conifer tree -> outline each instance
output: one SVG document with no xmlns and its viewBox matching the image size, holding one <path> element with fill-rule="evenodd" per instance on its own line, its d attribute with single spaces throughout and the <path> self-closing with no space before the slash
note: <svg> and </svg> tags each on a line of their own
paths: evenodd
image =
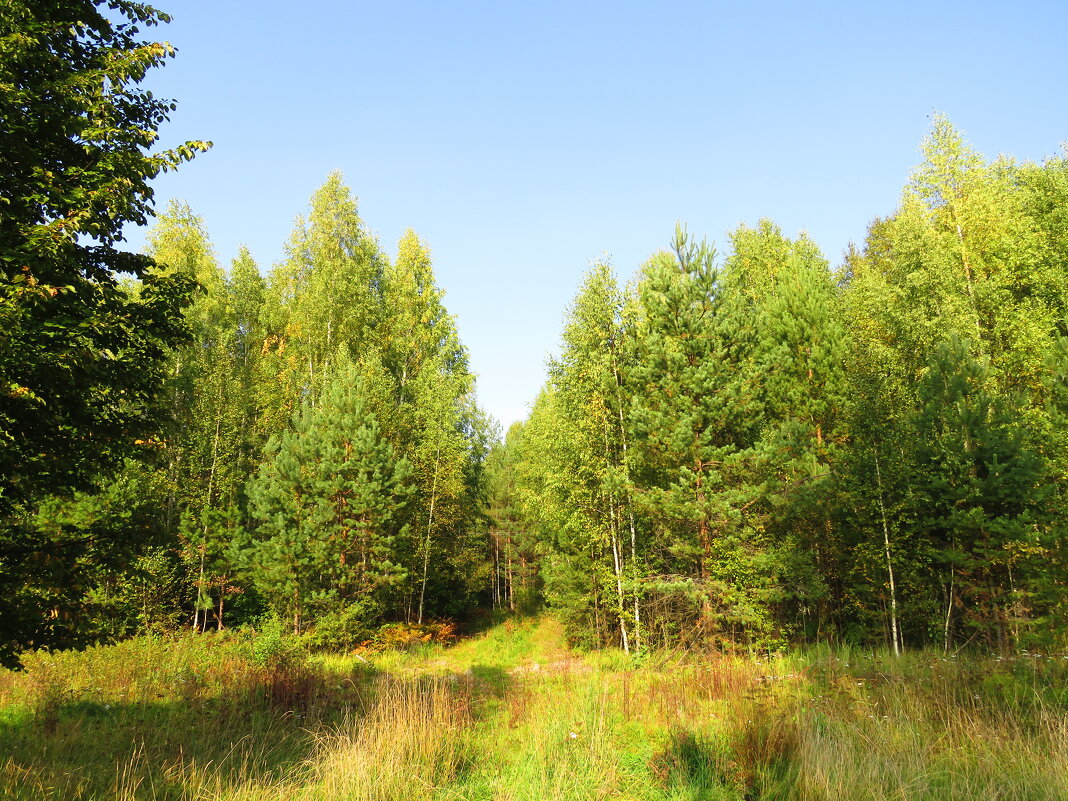
<svg viewBox="0 0 1068 801">
<path fill-rule="evenodd" d="M 984 634 L 995 648 L 1006 650 L 1018 639 L 1026 605 L 1024 587 L 1019 585 L 1033 571 L 1046 568 L 1032 561 L 1043 544 L 1038 532 L 1048 527 L 1047 506 L 1050 486 L 1041 461 L 1030 449 L 1015 422 L 1021 414 L 1008 397 L 991 395 L 986 378 L 987 366 L 969 353 L 968 342 L 952 337 L 936 348 L 918 390 L 920 405 L 917 423 L 917 466 L 925 503 L 918 513 L 918 524 L 933 547 L 938 563 L 947 573 L 943 643 L 946 648 L 953 632 Z"/>
<path fill-rule="evenodd" d="M 694 625 L 709 635 L 718 628 L 763 626 L 762 614 L 743 588 L 753 582 L 755 566 L 742 544 L 746 534 L 739 512 L 748 494 L 743 481 L 748 455 L 745 451 L 759 416 L 759 398 L 741 367 L 745 358 L 745 327 L 736 326 L 722 295 L 714 250 L 704 242 L 696 243 L 679 227 L 673 245 L 674 255 L 657 257 L 645 267 L 638 286 L 640 310 L 635 329 L 634 397 L 631 418 L 638 450 L 635 477 L 661 553 L 661 592 L 690 604 L 688 611 L 671 625 Z"/>
<path fill-rule="evenodd" d="M 741 500 L 749 526 L 763 530 L 771 568 L 768 602 L 774 602 L 781 626 L 809 625 L 819 629 L 827 620 L 830 587 L 837 587 L 839 570 L 834 535 L 832 473 L 845 433 L 841 418 L 845 390 L 843 360 L 848 349 L 836 286 L 828 264 L 812 241 L 803 235 L 791 241 L 771 222 L 763 219 L 756 228 L 740 227 L 731 234 L 732 251 L 725 265 L 722 292 L 730 310 L 738 372 L 756 389 L 759 405 L 754 407 L 751 469 L 740 478 L 749 485 L 749 500 Z"/>
<path fill-rule="evenodd" d="M 365 621 L 380 614 L 392 588 L 405 577 L 396 557 L 397 547 L 409 534 L 406 510 L 412 496 L 411 465 L 404 457 L 397 458 L 391 445 L 383 439 L 378 422 L 367 411 L 362 380 L 352 364 L 335 367 L 318 402 L 304 404 L 293 420 L 293 428 L 271 438 L 265 453 L 266 460 L 248 488 L 257 527 L 246 556 L 250 577 L 276 613 L 290 620 L 297 632 L 321 616 L 354 608 Z"/>
</svg>

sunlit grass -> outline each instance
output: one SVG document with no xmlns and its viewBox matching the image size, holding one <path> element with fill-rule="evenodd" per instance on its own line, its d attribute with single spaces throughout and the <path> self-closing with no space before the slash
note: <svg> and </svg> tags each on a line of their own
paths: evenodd
<svg viewBox="0 0 1068 801">
<path fill-rule="evenodd" d="M 1008 658 L 914 652 L 899 657 L 857 649 L 814 648 L 781 655 L 701 655 L 665 652 L 636 658 L 614 650 L 580 655 L 566 649 L 558 623 L 549 619 L 514 620 L 451 646 L 415 642 L 405 650 L 317 656 L 273 666 L 256 660 L 248 635 L 140 639 L 80 653 L 27 655 L 25 673 L 0 673 L 0 797 L 18 799 L 206 799 L 254 801 L 289 799 L 745 799 L 954 801 L 973 798 L 1040 801 L 1068 798 L 1068 658 L 1030 653 Z"/>
</svg>

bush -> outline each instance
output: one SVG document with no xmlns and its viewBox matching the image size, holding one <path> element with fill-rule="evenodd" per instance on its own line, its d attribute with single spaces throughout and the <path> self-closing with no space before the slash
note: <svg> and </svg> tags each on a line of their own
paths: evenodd
<svg viewBox="0 0 1068 801">
<path fill-rule="evenodd" d="M 374 637 L 374 629 L 367 624 L 372 615 L 366 604 L 354 603 L 339 611 L 322 616 L 316 623 L 305 639 L 307 646 L 314 651 L 350 651 Z"/>
<path fill-rule="evenodd" d="M 298 667 L 305 663 L 307 654 L 299 638 L 289 633 L 280 618 L 272 613 L 261 620 L 257 633 L 252 645 L 252 661 L 260 667 L 276 672 Z"/>
<path fill-rule="evenodd" d="M 371 650 L 409 650 L 428 643 L 451 644 L 456 638 L 455 631 L 457 626 L 451 621 L 435 621 L 422 624 L 401 623 L 401 622 L 388 624 L 380 627 L 369 640 L 360 644 Z"/>
</svg>

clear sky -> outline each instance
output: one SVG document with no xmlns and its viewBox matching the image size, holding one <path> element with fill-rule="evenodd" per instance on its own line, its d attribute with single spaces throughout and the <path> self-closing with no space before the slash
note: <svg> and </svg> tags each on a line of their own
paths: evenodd
<svg viewBox="0 0 1068 801">
<path fill-rule="evenodd" d="M 608 256 L 623 279 L 670 239 L 676 219 L 719 243 L 737 224 L 770 216 L 790 235 L 806 229 L 835 265 L 850 240 L 861 241 L 871 218 L 892 212 L 934 111 L 944 112 L 982 153 L 1038 160 L 1057 153 L 1068 136 L 1068 1 L 1033 2 L 663 2 L 342 2 L 338 1 L 154 0 L 175 21 L 153 33 L 178 47 L 178 57 L 148 77 L 149 89 L 180 104 L 162 133 L 164 145 L 195 137 L 214 140 L 215 149 L 155 183 L 159 209 L 173 196 L 187 201 L 205 221 L 224 265 L 246 243 L 265 274 L 280 258 L 295 217 L 331 170 L 340 169 L 359 200 L 361 215 L 392 256 L 398 237 L 410 226 L 431 246 L 437 277 L 479 377 L 479 402 L 505 425 L 524 417 L 544 378 L 545 360 L 557 347 L 563 314 L 590 262 Z M 129 242 L 141 248 L 144 234 L 132 232 Z"/>
</svg>

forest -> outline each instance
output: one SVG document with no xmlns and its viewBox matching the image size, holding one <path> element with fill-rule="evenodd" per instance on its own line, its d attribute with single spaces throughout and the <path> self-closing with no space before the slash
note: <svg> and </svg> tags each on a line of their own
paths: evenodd
<svg viewBox="0 0 1068 801">
<path fill-rule="evenodd" d="M 173 106 L 139 87 L 174 51 L 138 37 L 167 16 L 142 4 L 57 1 L 0 8 L 0 661 L 0 786 L 70 798 L 446 797 L 513 798 L 482 765 L 512 764 L 531 797 L 697 798 L 887 798 L 917 770 L 931 780 L 906 798 L 1057 797 L 1068 752 L 1059 657 L 1068 639 L 1068 154 L 1033 162 L 980 156 L 945 116 L 935 116 L 896 208 L 883 210 L 835 265 L 804 232 L 790 237 L 768 218 L 733 228 L 717 247 L 680 224 L 625 281 L 607 261 L 592 263 L 564 316 L 560 346 L 527 418 L 504 431 L 479 405 L 467 351 L 434 273 L 430 245 L 409 229 L 390 252 L 371 231 L 341 173 L 330 173 L 297 219 L 276 265 L 257 265 L 247 248 L 222 261 L 197 211 L 176 200 L 155 212 L 150 180 L 212 147 L 206 140 L 150 151 Z M 908 736 L 943 743 L 944 731 L 981 732 L 890 778 L 871 767 L 870 795 L 853 795 L 818 746 L 840 719 L 856 766 L 867 744 L 900 741 L 867 733 L 866 717 L 926 721 Z M 26 751 L 29 730 L 46 740 L 60 731 L 88 755 L 75 769 Z M 114 719 L 143 751 L 96 754 L 91 733 Z M 325 754 L 358 754 L 364 783 L 334 788 Z M 961 753 L 975 762 L 959 796 L 943 794 Z M 124 250 L 123 226 L 151 224 L 144 254 Z M 505 756 L 482 729 L 525 739 Z M 586 721 L 534 725 L 576 704 Z M 586 757 L 566 757 L 559 743 L 589 737 Z M 398 761 L 388 784 L 374 731 Z M 168 731 L 207 726 L 198 742 L 174 741 Z M 997 728 L 1024 748 L 980 745 Z M 660 711 L 639 725 L 638 693 Z M 1007 773 L 987 778 L 981 766 L 997 756 Z M 541 742 L 540 761 L 508 762 Z M 228 767 L 209 740 L 245 761 Z"/>
<path fill-rule="evenodd" d="M 195 210 L 173 200 L 155 218 L 144 255 L 121 251 L 121 223 L 148 219 L 151 171 L 175 167 L 211 143 L 188 143 L 163 156 L 141 156 L 144 142 L 107 133 L 81 153 L 82 170 L 49 171 L 70 158 L 69 108 L 37 108 L 22 120 L 42 146 L 6 164 L 11 190 L 25 194 L 4 211 L 6 265 L 5 285 L 2 630 L 7 662 L 25 648 L 82 646 L 145 632 L 220 629 L 274 615 L 324 649 L 352 646 L 383 623 L 462 619 L 478 608 L 554 609 L 576 645 L 623 647 L 841 642 L 954 649 L 970 643 L 1001 652 L 1060 643 L 1065 632 L 1068 318 L 1068 159 L 1059 155 L 1039 164 L 980 157 L 944 117 L 936 117 L 897 208 L 875 220 L 835 266 L 804 233 L 791 239 L 767 219 L 728 232 L 722 252 L 682 227 L 622 285 L 609 263 L 592 264 L 565 317 L 560 348 L 527 420 L 502 434 L 478 405 L 465 347 L 436 282 L 428 244 L 409 230 L 390 255 L 370 231 L 340 173 L 327 177 L 286 239 L 284 259 L 266 271 L 243 249 L 224 266 Z M 126 208 L 77 203 L 130 180 L 119 157 L 140 159 L 141 186 Z M 136 110 L 159 124 L 168 109 L 149 95 L 128 94 L 125 106 L 105 95 L 94 113 Z M 108 52 L 142 53 L 150 47 L 115 27 Z M 48 69 L 77 77 L 78 60 L 56 48 Z M 37 54 L 14 49 L 6 57 L 9 72 Z M 68 33 L 70 48 L 103 48 Z M 69 104 L 86 103 L 71 79 Z"/>
<path fill-rule="evenodd" d="M 907 181 L 898 209 L 872 222 L 862 241 L 834 268 L 805 234 L 790 239 L 769 219 L 730 231 L 723 256 L 679 227 L 669 249 L 654 254 L 623 287 L 607 264 L 593 265 L 567 313 L 560 352 L 527 421 L 514 427 L 490 461 L 491 513 L 526 572 L 518 580 L 521 591 L 541 591 L 579 641 L 628 649 L 677 642 L 810 642 L 822 639 L 903 647 L 934 645 L 947 652 L 971 643 L 998 652 L 1062 642 L 1065 619 L 1065 369 L 1068 161 L 1063 156 L 1038 164 L 980 158 L 945 118 L 938 117 L 923 144 L 923 161 Z"/>
<path fill-rule="evenodd" d="M 264 278 L 245 250 L 223 271 L 200 221 L 189 208 L 176 202 L 160 215 L 151 232 L 149 255 L 166 275 L 179 275 L 196 288 L 181 314 L 188 338 L 164 353 L 159 401 L 163 429 L 136 442 L 96 488 L 65 497 L 44 497 L 20 521 L 35 541 L 63 556 L 62 574 L 28 573 L 15 601 L 48 621 L 32 643 L 60 647 L 121 638 L 135 632 L 217 628 L 276 613 L 298 634 L 313 631 L 323 646 L 339 646 L 364 638 L 372 622 L 458 615 L 476 602 L 487 572 L 481 565 L 486 539 L 480 503 L 482 466 L 491 436 L 490 423 L 476 406 L 463 346 L 435 285 L 428 250 L 413 232 L 403 238 L 392 261 L 366 231 L 349 190 L 335 174 L 316 193 L 286 246 L 290 257 Z M 136 297 L 142 286 L 130 281 L 118 289 Z"/>
</svg>

